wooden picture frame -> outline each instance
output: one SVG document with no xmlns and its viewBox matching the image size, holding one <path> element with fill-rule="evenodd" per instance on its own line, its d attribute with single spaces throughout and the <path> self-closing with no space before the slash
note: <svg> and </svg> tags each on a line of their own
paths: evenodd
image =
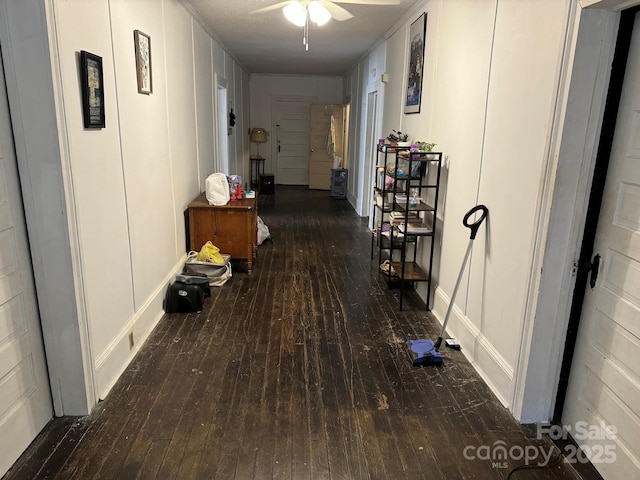
<svg viewBox="0 0 640 480">
<path fill-rule="evenodd" d="M 84 128 L 105 128 L 104 87 L 103 74 L 102 57 L 93 54 L 85 51 L 80 51 L 82 105 Z"/>
<path fill-rule="evenodd" d="M 426 23 L 427 15 L 425 11 L 411 24 L 409 32 L 409 57 L 404 114 L 419 113 L 421 108 L 425 45 L 426 31 Z"/>
<path fill-rule="evenodd" d="M 137 79 L 138 93 L 150 95 L 153 91 L 152 78 L 151 45 L 150 36 L 138 30 L 134 30 L 134 37 Z"/>
</svg>

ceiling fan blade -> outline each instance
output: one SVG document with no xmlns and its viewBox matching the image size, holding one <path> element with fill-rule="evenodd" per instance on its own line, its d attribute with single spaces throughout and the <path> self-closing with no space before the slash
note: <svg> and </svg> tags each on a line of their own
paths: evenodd
<svg viewBox="0 0 640 480">
<path fill-rule="evenodd" d="M 262 13 L 278 9 L 283 7 L 287 5 L 293 1 L 294 0 L 288 0 L 286 1 L 280 2 L 273 5 L 262 8 L 248 12 L 251 14 L 258 13 Z"/>
<path fill-rule="evenodd" d="M 401 0 L 328 0 L 330 1 L 338 3 L 356 4 L 375 5 L 399 5 Z"/>
<path fill-rule="evenodd" d="M 321 2 L 331 14 L 334 19 L 338 21 L 344 21 L 353 18 L 352 14 L 342 7 L 330 1 L 321 0 Z"/>
</svg>

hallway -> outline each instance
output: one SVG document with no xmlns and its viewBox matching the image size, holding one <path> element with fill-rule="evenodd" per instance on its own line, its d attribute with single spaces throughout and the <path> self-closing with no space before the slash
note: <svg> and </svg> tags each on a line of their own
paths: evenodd
<svg viewBox="0 0 640 480">
<path fill-rule="evenodd" d="M 4 478 L 9 479 L 130 479 L 134 478 L 181 479 L 506 479 L 511 469 L 525 462 L 519 458 L 496 459 L 495 445 L 541 452 L 555 460 L 557 453 L 546 440 L 537 440 L 535 428 L 521 427 L 497 400 L 461 353 L 443 348 L 444 366 L 413 368 L 403 344 L 406 339 L 438 337 L 437 323 L 424 310 L 424 304 L 412 293 L 405 298 L 405 311 L 398 312 L 398 290 L 389 290 L 370 257 L 370 235 L 365 221 L 357 216 L 347 201 L 330 199 L 328 192 L 278 186 L 274 196 L 261 196 L 259 213 L 274 237 L 261 246 L 251 276 L 236 267 L 229 283 L 213 290 L 202 313 L 165 315 L 138 354 L 108 395 L 87 418 L 55 418 Z M 566 464 L 514 474 L 512 478 L 565 479 L 575 478 Z M 479 459 L 481 446 L 488 447 L 494 459 Z"/>
</svg>

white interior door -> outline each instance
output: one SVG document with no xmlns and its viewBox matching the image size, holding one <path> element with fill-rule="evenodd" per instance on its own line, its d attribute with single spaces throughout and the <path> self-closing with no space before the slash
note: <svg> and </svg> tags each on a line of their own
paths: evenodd
<svg viewBox="0 0 640 480">
<path fill-rule="evenodd" d="M 310 111 L 310 134 L 309 181 L 309 189 L 329 190 L 331 186 L 331 170 L 334 164 L 334 157 L 341 157 L 340 167 L 343 163 L 344 111 L 344 105 L 335 105 L 313 104 Z"/>
<path fill-rule="evenodd" d="M 623 479 L 640 478 L 640 27 L 640 19 L 637 15 L 626 73 L 594 249 L 601 256 L 600 273 L 595 288 L 587 291 L 571 371 L 562 422 L 572 428 L 570 432 L 605 479 Z M 575 431 L 579 426 L 586 427 L 593 433 Z M 603 427 L 608 428 L 613 435 L 607 436 Z"/>
<path fill-rule="evenodd" d="M 18 177 L 4 81 L 4 73 L 0 62 L 0 477 L 6 472 L 50 419 L 53 414 L 50 390 L 45 362 L 41 331 L 38 313 Z"/>
<path fill-rule="evenodd" d="M 309 116 L 309 108 L 312 101 L 304 99 L 278 99 L 276 106 L 277 150 L 277 162 L 276 183 L 286 185 L 309 185 L 309 131 L 310 127 Z"/>
</svg>

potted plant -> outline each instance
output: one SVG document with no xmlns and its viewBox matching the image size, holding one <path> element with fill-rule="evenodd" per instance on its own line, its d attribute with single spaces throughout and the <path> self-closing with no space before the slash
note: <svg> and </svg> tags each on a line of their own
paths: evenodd
<svg viewBox="0 0 640 480">
<path fill-rule="evenodd" d="M 387 137 L 391 144 L 396 143 L 398 147 L 408 147 L 412 144 L 409 141 L 409 135 L 400 131 L 396 131 L 395 128 Z"/>
<path fill-rule="evenodd" d="M 419 146 L 419 152 L 431 152 L 433 148 L 434 148 L 436 144 L 435 143 L 431 143 L 419 141 L 414 142 Z"/>
</svg>

